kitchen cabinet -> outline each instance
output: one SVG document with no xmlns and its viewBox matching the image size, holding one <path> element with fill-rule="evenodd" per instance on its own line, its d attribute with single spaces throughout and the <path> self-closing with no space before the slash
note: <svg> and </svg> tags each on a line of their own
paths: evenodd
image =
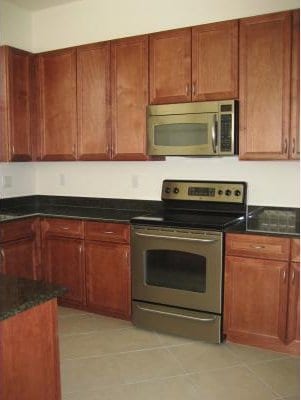
<svg viewBox="0 0 301 400">
<path fill-rule="evenodd" d="M 111 158 L 114 160 L 144 160 L 148 159 L 146 152 L 146 107 L 148 103 L 148 36 L 146 35 L 111 41 L 111 85 L 112 107 L 112 153 Z"/>
<path fill-rule="evenodd" d="M 291 88 L 291 114 L 290 139 L 289 158 L 294 159 L 300 159 L 300 128 L 299 124 L 300 118 L 300 10 L 293 10 L 292 52 L 292 65 Z"/>
<path fill-rule="evenodd" d="M 0 139 L 1 143 L 0 150 L 0 161 L 28 161 L 32 160 L 32 140 L 30 114 L 31 106 L 32 74 L 33 74 L 32 63 L 33 58 L 31 54 L 25 51 L 6 46 L 0 47 L 0 100 L 1 104 L 0 113 Z"/>
<path fill-rule="evenodd" d="M 111 151 L 110 104 L 110 42 L 104 42 L 91 45 L 81 46 L 77 48 L 77 108 L 78 130 L 78 160 L 109 160 Z"/>
<path fill-rule="evenodd" d="M 122 224 L 111 224 L 99 222 L 86 222 L 85 230 L 86 240 L 85 246 L 86 264 L 87 306 L 90 310 L 94 310 L 109 315 L 127 319 L 130 319 L 131 312 L 130 289 L 129 226 Z"/>
<path fill-rule="evenodd" d="M 83 225 L 82 221 L 74 220 L 52 218 L 42 219 L 42 258 L 45 277 L 46 281 L 60 285 L 67 288 L 68 292 L 61 299 L 64 304 L 77 305 L 85 305 L 86 301 L 85 284 L 84 244 L 83 237 Z"/>
<path fill-rule="evenodd" d="M 1 256 L 0 271 L 5 274 L 15 276 L 32 279 L 41 279 L 37 241 L 36 225 L 39 221 L 35 219 L 26 219 L 23 220 L 8 222 L 1 224 L 0 246 L 1 246 L 0 254 Z"/>
<path fill-rule="evenodd" d="M 224 332 L 230 341 L 262 347 L 277 351 L 297 353 L 299 348 L 292 342 L 296 339 L 297 326 L 296 318 L 298 307 L 298 268 L 290 263 L 290 253 L 291 239 L 282 237 L 276 237 L 260 235 L 234 234 L 226 234 L 226 241 L 225 285 L 224 304 Z"/>
<path fill-rule="evenodd" d="M 233 20 L 164 32 L 150 34 L 150 104 L 186 102 L 191 101 L 232 99 L 238 97 L 238 20 Z"/>
<path fill-rule="evenodd" d="M 77 116 L 76 93 L 76 48 L 71 48 L 38 54 L 37 81 L 39 101 L 38 107 L 39 123 L 38 134 L 40 138 L 40 148 L 38 158 L 45 161 L 56 160 L 76 160 L 77 156 Z"/>
<path fill-rule="evenodd" d="M 240 136 L 239 141 L 240 145 L 239 156 L 241 160 L 259 160 L 288 159 L 293 145 L 290 144 L 290 115 L 292 36 L 292 12 L 282 12 L 281 13 L 271 14 L 248 18 L 240 19 L 240 59 L 239 63 L 240 75 L 240 95 Z M 298 65 L 296 50 L 297 44 L 294 44 L 293 54 L 294 60 L 294 80 L 296 83 Z M 297 93 L 294 87 L 294 110 L 292 119 L 296 125 L 296 113 Z M 297 32 L 295 27 L 294 43 L 296 43 Z M 297 152 L 295 147 L 294 154 Z"/>
</svg>

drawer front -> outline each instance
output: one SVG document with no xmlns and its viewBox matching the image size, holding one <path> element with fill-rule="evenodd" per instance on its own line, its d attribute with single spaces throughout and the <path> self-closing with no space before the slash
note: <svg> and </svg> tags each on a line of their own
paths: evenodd
<svg viewBox="0 0 301 400">
<path fill-rule="evenodd" d="M 227 255 L 231 255 L 241 257 L 246 257 L 266 259 L 283 260 L 289 260 L 290 248 L 290 238 L 284 238 L 259 235 L 226 234 L 226 251 Z"/>
<path fill-rule="evenodd" d="M 88 240 L 105 241 L 112 242 L 125 243 L 129 243 L 130 231 L 129 225 L 125 224 L 113 223 L 97 222 L 87 221 L 85 224 L 85 238 Z"/>
<path fill-rule="evenodd" d="M 29 218 L 31 219 L 25 219 L 2 223 L 0 225 L 0 242 L 7 242 L 29 237 L 35 235 L 35 227 L 34 223 L 35 219 Z"/>
<path fill-rule="evenodd" d="M 300 262 L 300 239 L 291 239 L 291 261 L 298 262 Z"/>
<path fill-rule="evenodd" d="M 47 218 L 42 220 L 42 231 L 44 235 L 50 236 L 61 236 L 66 237 L 83 238 L 84 234 L 83 221 L 74 219 L 54 218 Z"/>
</svg>

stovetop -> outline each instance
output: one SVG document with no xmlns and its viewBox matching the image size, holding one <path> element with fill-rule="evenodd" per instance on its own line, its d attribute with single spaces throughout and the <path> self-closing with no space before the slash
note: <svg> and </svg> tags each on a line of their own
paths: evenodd
<svg viewBox="0 0 301 400">
<path fill-rule="evenodd" d="M 177 227 L 198 228 L 222 230 L 240 220 L 244 219 L 246 212 L 246 198 L 247 186 L 245 182 L 221 181 L 198 181 L 176 180 L 163 180 L 161 197 L 164 204 L 164 210 L 132 218 L 131 223 L 138 224 Z"/>
<path fill-rule="evenodd" d="M 244 219 L 244 215 L 240 214 L 224 214 L 193 211 L 187 211 L 170 210 L 157 213 L 151 213 L 132 218 L 131 222 L 136 225 L 149 225 L 158 226 L 181 227 L 186 227 L 202 229 L 213 229 L 222 231 L 227 227 L 239 221 Z"/>
</svg>

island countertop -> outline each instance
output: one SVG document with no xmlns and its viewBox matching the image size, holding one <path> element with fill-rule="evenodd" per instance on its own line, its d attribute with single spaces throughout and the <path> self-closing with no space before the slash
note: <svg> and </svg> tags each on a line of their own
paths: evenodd
<svg viewBox="0 0 301 400">
<path fill-rule="evenodd" d="M 41 281 L 37 281 L 9 276 L 0 274 L 0 321 L 8 318 L 45 302 L 61 295 L 65 293 L 66 289 L 56 285 L 51 284 Z"/>
</svg>

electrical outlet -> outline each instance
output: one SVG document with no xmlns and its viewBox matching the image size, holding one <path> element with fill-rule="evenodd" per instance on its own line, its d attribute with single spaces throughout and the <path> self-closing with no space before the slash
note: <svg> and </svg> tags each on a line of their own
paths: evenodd
<svg viewBox="0 0 301 400">
<path fill-rule="evenodd" d="M 3 176 L 2 179 L 2 184 L 3 188 L 11 188 L 12 186 L 12 176 Z"/>
</svg>

